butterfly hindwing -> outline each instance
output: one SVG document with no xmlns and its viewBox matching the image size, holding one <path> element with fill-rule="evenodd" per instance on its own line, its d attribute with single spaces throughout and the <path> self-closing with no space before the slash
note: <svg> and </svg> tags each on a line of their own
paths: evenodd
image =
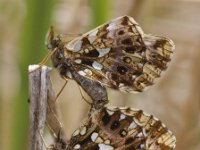
<svg viewBox="0 0 200 150">
<path fill-rule="evenodd" d="M 74 132 L 69 142 L 68 148 L 69 150 L 73 149 L 90 150 L 88 149 L 105 150 L 127 150 L 131 149 L 138 150 L 172 150 L 175 146 L 176 139 L 172 132 L 168 130 L 168 128 L 159 120 L 151 115 L 149 115 L 140 110 L 129 108 L 107 108 L 105 107 L 100 110 L 95 110 L 87 120 L 83 124 L 83 125 Z"/>
</svg>

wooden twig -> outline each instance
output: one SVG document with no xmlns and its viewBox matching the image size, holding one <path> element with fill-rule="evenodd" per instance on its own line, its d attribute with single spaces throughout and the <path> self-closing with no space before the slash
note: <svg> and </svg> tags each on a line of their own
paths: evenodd
<svg viewBox="0 0 200 150">
<path fill-rule="evenodd" d="M 29 68 L 29 82 L 29 99 L 30 103 L 29 107 L 30 119 L 29 124 L 30 122 L 29 135 L 29 150 L 41 150 L 43 143 L 43 137 L 42 137 L 45 124 L 45 121 L 54 139 L 53 149 L 60 150 L 66 147 L 68 142 L 61 123 L 58 118 L 58 110 L 55 104 L 56 96 L 55 92 L 54 92 L 52 84 L 48 75 L 48 73 L 51 69 L 45 66 L 42 66 L 41 69 L 33 70 L 39 66 L 36 65 L 30 65 Z M 108 101 L 107 95 L 106 88 L 99 83 L 83 77 L 76 72 L 72 72 L 73 77 L 76 82 L 81 86 L 92 99 L 92 105 L 94 109 L 99 109 L 103 107 Z"/>
<path fill-rule="evenodd" d="M 56 143 L 53 144 L 55 148 L 59 150 L 59 145 L 63 146 L 67 142 L 63 140 L 67 138 L 66 137 L 61 125 L 61 124 L 58 119 L 57 114 L 57 110 L 55 104 L 55 98 L 56 96 L 51 83 L 50 78 L 48 75 L 48 73 L 51 69 L 43 65 L 41 69 L 33 70 L 39 66 L 35 65 L 30 65 L 29 68 L 29 80 L 29 133 L 29 150 L 42 150 L 43 145 L 43 141 L 42 137 L 44 129 L 45 123 L 46 122 L 54 138 Z"/>
<path fill-rule="evenodd" d="M 42 148 L 43 142 L 41 137 L 40 134 L 42 135 L 43 133 L 46 117 L 47 103 L 47 74 L 49 70 L 49 69 L 45 66 L 32 72 L 31 71 L 37 67 L 39 66 L 35 65 L 32 65 L 30 66 L 29 67 L 29 72 L 31 72 L 29 75 L 29 149 L 32 150 L 41 150 Z"/>
</svg>

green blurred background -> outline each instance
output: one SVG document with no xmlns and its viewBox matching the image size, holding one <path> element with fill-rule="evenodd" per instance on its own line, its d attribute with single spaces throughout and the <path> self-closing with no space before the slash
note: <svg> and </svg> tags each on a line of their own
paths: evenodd
<svg viewBox="0 0 200 150">
<path fill-rule="evenodd" d="M 0 97 L 0 150 L 23 150 L 27 149 L 28 125 L 28 84 L 27 71 L 28 65 L 40 62 L 47 52 L 44 43 L 45 35 L 50 25 L 54 25 L 59 33 L 68 34 L 76 34 L 83 33 L 111 19 L 124 15 L 130 15 L 140 24 L 145 32 L 170 37 L 176 43 L 176 51 L 168 70 L 157 84 L 145 92 L 140 94 L 128 94 L 117 91 L 109 90 L 110 105 L 123 106 L 124 105 L 142 109 L 162 120 L 175 134 L 177 138 L 177 150 L 200 150 L 200 144 L 200 66 L 199 68 L 200 60 L 200 1 L 196 0 L 127 0 L 125 1 L 117 0 L 37 0 L 1 0 L 0 3 Z M 85 115 L 88 110 L 88 105 L 81 100 L 81 95 L 73 93 L 79 93 L 76 83 L 74 81 L 70 81 L 59 99 L 58 104 L 62 113 L 64 127 L 69 137 L 72 132 L 78 125 Z M 52 71 L 52 80 L 56 90 L 59 90 L 63 82 L 56 71 Z"/>
</svg>

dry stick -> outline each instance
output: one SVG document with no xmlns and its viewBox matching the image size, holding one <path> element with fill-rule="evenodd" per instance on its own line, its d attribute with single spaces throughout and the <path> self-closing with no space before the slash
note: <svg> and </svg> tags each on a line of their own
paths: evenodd
<svg viewBox="0 0 200 150">
<path fill-rule="evenodd" d="M 48 67 L 44 66 L 41 67 L 41 69 L 38 69 L 32 72 L 30 72 L 39 66 L 37 65 L 30 65 L 29 68 L 29 80 L 29 102 L 30 100 L 29 107 L 29 150 L 42 150 L 43 145 L 43 141 L 41 135 L 42 135 L 44 131 L 45 121 L 46 121 L 51 130 L 51 132 L 53 135 L 53 137 L 57 138 L 57 134 L 61 135 L 62 136 L 58 138 L 62 138 L 66 140 L 64 132 L 61 127 L 61 125 L 56 116 L 56 112 L 57 112 L 54 101 L 53 101 L 56 96 L 55 97 L 55 93 L 53 90 L 48 73 L 50 70 Z M 60 144 L 66 143 L 62 141 L 62 143 Z M 55 145 L 59 144 L 61 143 L 55 143 L 57 144 Z"/>
<path fill-rule="evenodd" d="M 55 139 L 54 148 L 59 150 L 67 146 L 67 139 L 60 122 L 57 116 L 58 110 L 55 105 L 56 95 L 53 89 L 48 73 L 50 69 L 48 67 L 44 66 L 38 69 L 34 69 L 40 67 L 37 65 L 30 65 L 29 68 L 29 81 L 30 103 L 30 107 L 29 109 L 30 113 L 30 117 L 29 150 L 41 150 L 43 143 L 41 135 L 43 134 L 44 127 L 45 121 L 46 121 L 51 133 Z M 99 109 L 103 107 L 108 101 L 106 89 L 99 83 L 88 79 L 81 76 L 75 72 L 72 71 L 73 77 L 76 81 L 88 94 L 92 98 L 93 102 L 93 106 L 95 109 Z"/>
<path fill-rule="evenodd" d="M 29 149 L 32 150 L 42 150 L 42 148 L 43 142 L 41 137 L 40 134 L 42 135 L 43 134 L 46 117 L 47 103 L 47 82 L 46 78 L 48 70 L 48 68 L 47 67 L 43 67 L 40 69 L 36 70 L 33 72 L 29 74 L 29 102 L 30 100 L 29 107 Z M 37 67 L 36 65 L 32 65 L 30 66 L 29 67 L 29 72 L 33 70 L 33 69 Z"/>
</svg>

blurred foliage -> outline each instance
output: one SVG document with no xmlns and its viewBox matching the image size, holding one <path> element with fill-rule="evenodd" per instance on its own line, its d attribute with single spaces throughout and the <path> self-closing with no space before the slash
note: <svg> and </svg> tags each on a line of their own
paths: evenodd
<svg viewBox="0 0 200 150">
<path fill-rule="evenodd" d="M 12 124 L 11 149 L 19 150 L 26 149 L 28 140 L 27 142 L 28 120 L 28 84 L 27 71 L 29 63 L 35 63 L 39 61 L 46 53 L 44 45 L 45 34 L 48 29 L 51 20 L 50 17 L 52 13 L 53 8 L 54 0 L 48 1 L 50 0 L 26 0 L 26 9 L 22 27 L 19 42 L 19 48 L 18 52 L 20 57 L 18 58 L 21 80 L 20 94 L 16 98 L 14 102 L 14 112 L 13 117 L 14 119 Z"/>
<path fill-rule="evenodd" d="M 142 0 L 128 0 L 124 1 L 118 0 L 60 0 L 57 1 L 53 0 L 16 0 L 0 1 L 0 24 L 1 26 L 0 31 L 1 35 L 0 40 L 0 59 L 4 63 L 0 62 L 0 67 L 1 71 L 0 78 L 1 83 L 0 88 L 0 105 L 0 119 L 4 119 L 0 125 L 1 130 L 0 141 L 0 149 L 3 144 L 5 149 L 25 150 L 27 146 L 28 120 L 28 85 L 27 70 L 28 65 L 40 62 L 47 52 L 44 44 L 45 34 L 52 20 L 57 28 L 62 27 L 61 33 L 70 33 L 85 32 L 87 27 L 92 28 L 97 26 L 112 18 L 127 14 L 135 18 L 147 34 L 148 33 L 156 34 L 170 37 L 175 42 L 176 48 L 174 56 L 167 72 L 163 75 L 161 80 L 147 91 L 140 94 L 127 94 L 116 91 L 109 91 L 109 98 L 112 105 L 121 106 L 125 104 L 132 107 L 142 109 L 162 120 L 177 136 L 177 150 L 199 150 L 199 139 L 200 132 L 199 127 L 200 121 L 199 117 L 200 103 L 199 85 L 200 79 L 200 70 L 197 66 L 200 62 L 199 44 L 200 30 L 200 20 L 198 19 L 200 11 L 200 3 L 197 1 L 176 0 L 170 2 L 166 0 L 154 0 L 150 1 Z M 73 87 L 67 85 L 65 89 L 66 91 L 61 94 L 65 96 L 59 103 L 64 104 L 61 109 L 66 119 L 67 124 L 71 124 L 71 127 L 67 126 L 68 131 L 72 131 L 82 119 L 84 107 L 84 103 L 80 102 L 80 96 L 74 93 Z M 67 91 L 71 92 L 71 98 L 67 99 L 70 95 Z M 58 76 L 55 82 L 58 83 Z M 19 78 L 19 81 L 12 81 Z M 10 85 L 6 85 L 8 80 Z M 14 95 L 19 91 L 19 95 Z M 5 62 L 12 65 L 5 64 Z"/>
<path fill-rule="evenodd" d="M 90 14 L 92 19 L 91 25 L 92 27 L 96 27 L 105 22 L 109 17 L 110 10 L 109 12 L 110 4 L 110 0 L 90 0 L 91 12 Z"/>
</svg>

